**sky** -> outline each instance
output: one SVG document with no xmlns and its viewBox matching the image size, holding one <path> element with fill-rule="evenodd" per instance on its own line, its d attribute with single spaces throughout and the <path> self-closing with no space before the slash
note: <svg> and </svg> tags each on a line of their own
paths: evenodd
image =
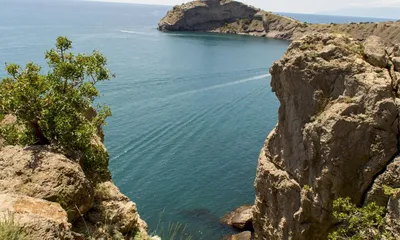
<svg viewBox="0 0 400 240">
<path fill-rule="evenodd" d="M 269 11 L 280 12 L 310 13 L 330 12 L 334 12 L 341 9 L 348 9 L 371 8 L 395 8 L 400 7 L 400 0 L 277 0 L 241 0 L 241 2 Z M 140 3 L 143 4 L 171 5 L 175 5 L 180 4 L 184 2 L 189 2 L 184 0 L 98 0 L 96 1 L 115 2 Z"/>
</svg>

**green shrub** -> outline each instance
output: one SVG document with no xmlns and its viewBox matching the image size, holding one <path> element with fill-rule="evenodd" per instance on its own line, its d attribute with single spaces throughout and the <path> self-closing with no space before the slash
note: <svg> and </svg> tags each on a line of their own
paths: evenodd
<svg viewBox="0 0 400 240">
<path fill-rule="evenodd" d="M 392 239 L 389 233 L 384 230 L 384 221 L 385 209 L 373 203 L 371 203 L 361 208 L 359 208 L 352 203 L 350 198 L 339 198 L 333 202 L 334 213 L 334 217 L 339 221 L 340 225 L 338 229 L 330 234 L 328 238 L 331 240 L 348 240 L 381 239 Z"/>
<path fill-rule="evenodd" d="M 99 174 L 106 173 L 108 157 L 107 153 L 103 147 L 93 143 L 94 136 L 98 133 L 100 127 L 104 124 L 107 117 L 111 116 L 111 110 L 107 107 L 97 107 L 95 116 L 87 116 L 89 111 L 93 111 L 93 101 L 101 95 L 94 85 L 99 82 L 111 79 L 113 76 L 106 67 L 107 63 L 106 58 L 96 50 L 90 55 L 80 54 L 76 55 L 68 51 L 72 48 L 72 42 L 65 37 L 58 37 L 55 48 L 47 51 L 45 57 L 48 63 L 49 70 L 47 74 L 42 74 L 40 66 L 30 62 L 23 68 L 15 64 L 6 64 L 6 72 L 10 75 L 0 81 L 0 116 L 11 114 L 17 117 L 17 124 L 27 130 L 22 133 L 13 128 L 0 131 L 0 137 L 13 144 L 30 145 L 46 145 L 50 144 L 56 146 L 64 151 L 78 155 L 85 170 L 90 172 L 99 171 Z"/>
<path fill-rule="evenodd" d="M 193 238 L 191 235 L 186 232 L 186 228 L 187 226 L 180 223 L 170 223 L 166 226 L 163 224 L 159 224 L 155 233 L 153 234 L 158 236 L 163 240 L 192 240 Z"/>
<path fill-rule="evenodd" d="M 8 215 L 4 220 L 0 220 L 0 239 L 5 240 L 29 240 L 28 236 L 18 224 L 16 223 L 13 215 Z"/>
</svg>

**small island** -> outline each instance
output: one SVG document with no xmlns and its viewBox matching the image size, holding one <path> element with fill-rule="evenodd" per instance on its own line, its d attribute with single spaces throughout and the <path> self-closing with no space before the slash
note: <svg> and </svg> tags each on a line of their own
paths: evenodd
<svg viewBox="0 0 400 240">
<path fill-rule="evenodd" d="M 311 24 L 299 21 L 289 17 L 279 15 L 250 6 L 237 1 L 227 0 L 215 0 L 201 1 L 197 0 L 173 7 L 159 23 L 158 29 L 162 31 L 197 31 L 247 35 L 272 38 L 290 40 L 294 40 L 313 33 L 339 33 L 348 34 L 358 40 L 365 39 L 372 34 L 391 42 L 400 42 L 400 22 L 364 23 L 337 24 L 333 23 L 327 24 Z"/>
</svg>

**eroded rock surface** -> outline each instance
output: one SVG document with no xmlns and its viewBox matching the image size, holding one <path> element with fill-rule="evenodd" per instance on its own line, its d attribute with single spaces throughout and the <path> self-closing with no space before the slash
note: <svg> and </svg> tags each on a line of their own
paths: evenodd
<svg viewBox="0 0 400 240">
<path fill-rule="evenodd" d="M 362 205 L 376 177 L 382 173 L 398 153 L 399 113 L 396 95 L 397 82 L 390 69 L 383 66 L 383 62 L 392 58 L 389 50 L 393 48 L 390 44 L 382 45 L 387 54 L 382 54 L 379 48 L 374 52 L 364 53 L 364 47 L 380 39 L 370 39 L 363 43 L 343 35 L 323 34 L 307 36 L 293 42 L 282 59 L 274 64 L 271 70 L 272 77 L 271 85 L 281 104 L 279 111 L 279 119 L 276 127 L 270 134 L 260 155 L 255 184 L 256 190 L 256 198 L 253 224 L 256 239 L 325 239 L 335 221 L 332 215 L 332 201 L 340 197 L 350 197 L 355 203 Z"/>
<path fill-rule="evenodd" d="M 85 213 L 92 207 L 94 198 L 92 185 L 85 175 L 79 164 L 67 158 L 63 155 L 50 152 L 46 147 L 40 146 L 29 147 L 25 149 L 19 146 L 6 146 L 0 152 L 0 193 L 14 193 L 60 203 L 68 211 L 69 219 L 72 221 L 77 219 L 80 215 Z"/>
<path fill-rule="evenodd" d="M 247 230 L 252 231 L 253 229 L 252 223 L 253 217 L 253 211 L 252 206 L 248 205 L 244 205 L 228 213 L 222 217 L 221 222 L 225 224 L 233 227 L 240 230 Z"/>
<path fill-rule="evenodd" d="M 105 182 L 98 185 L 95 190 L 95 203 L 93 207 L 88 214 L 88 219 L 94 224 L 102 223 L 112 225 L 115 229 L 124 234 L 138 230 L 143 233 L 147 233 L 147 225 L 140 217 L 136 208 L 136 204 L 132 202 L 129 198 L 122 194 L 118 188 L 111 182 Z"/>
<path fill-rule="evenodd" d="M 59 153 L 52 152 L 49 147 L 41 146 L 35 146 L 24 148 L 20 146 L 6 146 L 0 149 L 0 214 L 6 212 L 16 213 L 16 217 L 22 221 L 18 221 L 28 233 L 32 233 L 29 239 L 68 239 L 72 236 L 76 239 L 81 239 L 88 234 L 97 239 L 132 239 L 139 232 L 143 239 L 149 239 L 146 223 L 140 218 L 135 204 L 129 198 L 122 194 L 119 190 L 111 181 L 101 182 L 93 182 L 86 176 L 78 162 L 72 160 Z"/>
<path fill-rule="evenodd" d="M 27 239 L 56 240 L 61 240 L 74 239 L 71 229 L 71 225 L 68 221 L 67 214 L 63 208 L 59 204 L 47 201 L 41 199 L 18 195 L 10 194 L 0 194 L 0 220 L 14 221 L 29 235 Z"/>
</svg>

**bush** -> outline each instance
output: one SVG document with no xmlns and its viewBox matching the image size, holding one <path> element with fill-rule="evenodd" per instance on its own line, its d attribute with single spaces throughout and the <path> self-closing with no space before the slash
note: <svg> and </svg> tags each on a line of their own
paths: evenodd
<svg viewBox="0 0 400 240">
<path fill-rule="evenodd" d="M 384 221 L 385 209 L 373 203 L 371 203 L 361 208 L 359 208 L 351 202 L 351 198 L 339 198 L 333 202 L 334 213 L 334 217 L 338 220 L 340 224 L 338 229 L 329 235 L 329 240 L 349 240 L 382 239 L 392 239 L 389 233 L 384 230 Z"/>
<path fill-rule="evenodd" d="M 27 240 L 29 239 L 27 235 L 22 229 L 15 221 L 13 215 L 9 215 L 11 216 L 7 216 L 4 220 L 0 220 L 0 239 L 5 240 Z"/>
<path fill-rule="evenodd" d="M 23 68 L 15 64 L 6 64 L 6 71 L 9 76 L 4 78 L 0 83 L 0 116 L 11 114 L 17 117 L 17 128 L 10 127 L 6 129 L 2 128 L 0 135 L 8 143 L 24 145 L 53 145 L 66 152 L 76 154 L 81 159 L 83 168 L 88 171 L 97 171 L 101 174 L 107 172 L 108 156 L 104 148 L 98 144 L 94 144 L 93 140 L 99 132 L 107 117 L 111 116 L 110 108 L 98 106 L 93 116 L 87 116 L 89 112 L 93 110 L 93 102 L 100 94 L 95 85 L 99 82 L 111 79 L 113 76 L 106 67 L 107 62 L 105 57 L 96 50 L 91 55 L 79 54 L 75 55 L 69 52 L 72 47 L 72 42 L 65 37 L 59 37 L 56 42 L 56 47 L 46 52 L 45 57 L 48 63 L 49 69 L 48 74 L 41 74 L 41 67 L 31 62 Z"/>
</svg>

